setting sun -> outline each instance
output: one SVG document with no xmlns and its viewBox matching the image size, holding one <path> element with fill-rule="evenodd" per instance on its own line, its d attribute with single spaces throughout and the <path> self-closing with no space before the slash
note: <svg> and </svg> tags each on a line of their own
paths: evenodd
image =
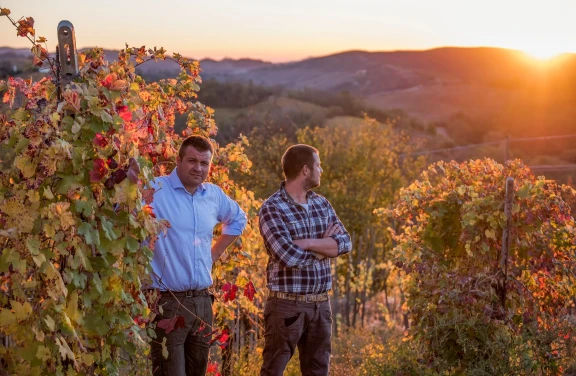
<svg viewBox="0 0 576 376">
<path fill-rule="evenodd" d="M 540 43 L 536 44 L 527 44 L 518 48 L 533 58 L 540 60 L 549 60 L 561 54 L 568 52 L 564 46 L 553 43 L 548 44 L 544 43 Z"/>
<path fill-rule="evenodd" d="M 539 46 L 538 48 L 530 49 L 524 49 L 524 53 L 525 52 L 532 57 L 539 60 L 548 60 L 553 58 L 563 53 L 563 52 L 553 48 L 539 48 L 543 46 Z"/>
</svg>

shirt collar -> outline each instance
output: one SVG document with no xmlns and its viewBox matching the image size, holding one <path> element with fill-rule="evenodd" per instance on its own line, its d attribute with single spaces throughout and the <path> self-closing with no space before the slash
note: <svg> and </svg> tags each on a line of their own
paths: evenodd
<svg viewBox="0 0 576 376">
<path fill-rule="evenodd" d="M 172 170 L 172 171 L 168 177 L 169 182 L 173 189 L 182 189 L 186 191 L 186 189 L 182 183 L 178 175 L 177 174 L 177 167 Z M 201 183 L 197 188 L 196 192 L 202 193 L 202 194 L 206 191 L 206 187 L 204 183 Z"/>
<path fill-rule="evenodd" d="M 285 200 L 294 204 L 301 205 L 297 203 L 296 202 L 286 191 L 285 188 L 286 181 L 282 181 L 280 185 L 280 191 L 281 197 Z M 308 190 L 306 194 L 307 199 L 313 199 L 316 195 L 316 193 L 311 190 Z"/>
</svg>

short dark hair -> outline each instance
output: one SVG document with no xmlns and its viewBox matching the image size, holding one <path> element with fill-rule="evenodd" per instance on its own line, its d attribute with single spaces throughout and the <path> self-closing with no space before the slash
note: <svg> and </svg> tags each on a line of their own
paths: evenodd
<svg viewBox="0 0 576 376">
<path fill-rule="evenodd" d="M 197 135 L 192 135 L 184 140 L 179 150 L 179 156 L 181 159 L 184 158 L 186 148 L 190 146 L 194 147 L 197 150 L 201 152 L 208 151 L 213 155 L 213 147 L 209 139 L 205 137 Z"/>
<path fill-rule="evenodd" d="M 308 166 L 309 168 L 313 168 L 314 161 L 314 153 L 319 154 L 317 149 L 311 146 L 303 144 L 298 144 L 289 147 L 282 157 L 282 167 L 286 180 L 292 180 L 297 178 L 304 166 Z"/>
</svg>

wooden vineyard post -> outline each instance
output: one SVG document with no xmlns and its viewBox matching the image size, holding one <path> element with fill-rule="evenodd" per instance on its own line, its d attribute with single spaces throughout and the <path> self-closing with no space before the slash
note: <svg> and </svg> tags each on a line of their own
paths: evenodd
<svg viewBox="0 0 576 376">
<path fill-rule="evenodd" d="M 59 22 L 57 29 L 58 45 L 56 50 L 57 70 L 57 78 L 59 82 L 58 89 L 58 97 L 61 98 L 62 90 L 66 84 L 70 83 L 78 74 L 78 64 L 76 47 L 75 32 L 74 27 L 71 22 L 64 20 Z"/>
<path fill-rule="evenodd" d="M 500 293 L 501 291 L 501 304 L 503 309 L 505 309 L 506 293 L 506 286 L 508 271 L 508 260 L 510 241 L 510 234 L 512 223 L 512 209 L 514 194 L 514 180 L 511 176 L 506 179 L 504 214 L 505 212 L 506 219 L 506 224 L 503 230 L 502 237 L 502 244 L 500 256 L 500 269 L 503 274 L 503 278 Z"/>
</svg>

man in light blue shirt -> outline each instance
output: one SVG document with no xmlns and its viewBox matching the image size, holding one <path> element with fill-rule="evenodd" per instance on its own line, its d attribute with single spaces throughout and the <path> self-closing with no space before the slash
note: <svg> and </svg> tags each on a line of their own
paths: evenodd
<svg viewBox="0 0 576 376">
<path fill-rule="evenodd" d="M 155 320 L 156 325 L 163 319 L 172 319 L 181 316 L 185 319 L 184 328 L 176 324 L 177 329 L 172 331 L 157 325 L 155 331 L 157 337 L 151 344 L 153 367 L 153 375 L 188 376 L 205 374 L 208 360 L 209 343 L 213 316 L 212 307 L 213 298 L 208 289 L 212 284 L 211 270 L 213 264 L 242 232 L 246 224 L 246 216 L 238 204 L 227 196 L 218 186 L 205 182 L 210 169 L 213 151 L 210 141 L 202 136 L 192 136 L 183 141 L 176 162 L 176 167 L 170 175 L 157 178 L 152 185 L 155 190 L 152 207 L 157 218 L 168 220 L 171 225 L 165 237 L 161 234 L 155 244 L 152 265 L 153 287 L 161 291 L 160 305 L 163 311 Z M 222 223 L 222 233 L 213 245 L 213 229 L 218 223 Z M 167 359 L 162 356 L 162 343 L 165 337 L 169 355 Z"/>
</svg>

